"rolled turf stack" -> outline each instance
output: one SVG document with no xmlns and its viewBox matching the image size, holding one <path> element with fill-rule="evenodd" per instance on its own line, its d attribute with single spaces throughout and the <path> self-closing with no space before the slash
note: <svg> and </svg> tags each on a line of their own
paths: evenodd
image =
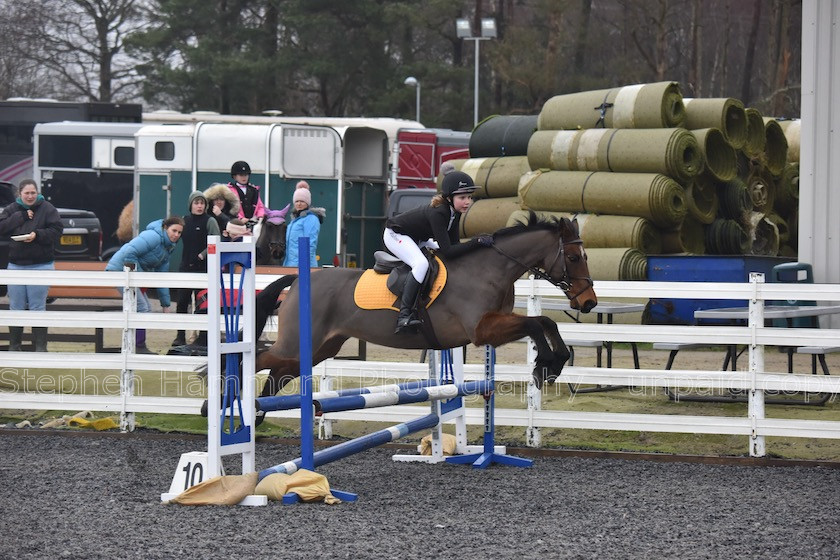
<svg viewBox="0 0 840 560">
<path fill-rule="evenodd" d="M 485 187 L 461 223 L 461 236 L 469 237 L 511 224 L 523 215 L 516 210 L 536 210 L 539 215 L 577 217 L 586 247 L 599 250 L 598 258 L 619 260 L 610 264 L 596 262 L 594 268 L 612 277 L 637 274 L 643 267 L 629 266 L 638 254 L 675 253 L 702 254 L 795 254 L 798 195 L 798 168 L 789 162 L 798 159 L 799 121 L 767 119 L 758 111 L 733 98 L 683 98 L 676 82 L 659 82 L 553 96 L 544 104 L 538 116 L 492 116 L 476 126 L 470 144 L 470 159 L 453 162 Z"/>
</svg>

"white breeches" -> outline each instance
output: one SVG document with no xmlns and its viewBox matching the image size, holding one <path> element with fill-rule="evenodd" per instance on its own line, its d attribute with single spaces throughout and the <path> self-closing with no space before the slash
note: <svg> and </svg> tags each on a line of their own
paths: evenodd
<svg viewBox="0 0 840 560">
<path fill-rule="evenodd" d="M 395 232 L 389 228 L 384 229 L 383 238 L 385 245 L 390 252 L 411 267 L 412 274 L 416 281 L 422 283 L 428 271 L 428 262 L 418 245 L 411 237 Z"/>
</svg>

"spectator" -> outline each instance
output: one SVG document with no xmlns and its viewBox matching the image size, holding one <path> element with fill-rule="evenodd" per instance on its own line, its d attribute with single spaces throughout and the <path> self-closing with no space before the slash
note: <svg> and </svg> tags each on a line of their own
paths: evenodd
<svg viewBox="0 0 840 560">
<path fill-rule="evenodd" d="M 16 201 L 5 207 L 0 215 L 0 235 L 8 235 L 13 237 L 9 252 L 8 270 L 54 270 L 54 245 L 61 235 L 63 228 L 58 211 L 38 193 L 36 181 L 25 178 L 19 185 L 19 195 Z M 9 285 L 8 289 L 9 305 L 10 310 L 18 310 L 45 311 L 49 285 Z M 47 327 L 32 327 L 36 352 L 47 352 Z M 23 326 L 9 326 L 10 351 L 21 351 Z"/>
<path fill-rule="evenodd" d="M 319 267 L 316 255 L 317 244 L 320 227 L 325 215 L 325 208 L 311 208 L 311 193 L 308 187 L 296 189 L 293 196 L 293 218 L 287 227 L 286 236 L 286 254 L 283 265 L 287 267 L 299 267 L 298 241 L 299 237 L 309 237 L 309 256 L 308 261 L 311 268 Z"/>
<path fill-rule="evenodd" d="M 231 219 L 237 218 L 240 212 L 241 205 L 238 197 L 227 185 L 219 183 L 214 183 L 203 193 L 208 204 L 208 213 L 215 218 L 221 232 L 225 232 Z"/>
<path fill-rule="evenodd" d="M 182 217 L 172 216 L 165 220 L 161 219 L 151 222 L 143 232 L 120 248 L 111 258 L 106 267 L 106 271 L 121 271 L 125 265 L 133 265 L 136 271 L 155 272 L 169 272 L 170 256 L 183 232 L 185 223 Z M 136 352 L 146 354 L 151 353 L 146 346 L 146 329 L 136 329 Z M 157 290 L 162 311 L 168 314 L 171 305 L 169 289 L 164 287 Z M 138 289 L 137 294 L 137 311 L 141 313 L 152 311 L 147 295 Z"/>
<path fill-rule="evenodd" d="M 219 226 L 215 218 L 207 213 L 207 200 L 201 191 L 195 191 L 190 195 L 188 203 L 189 213 L 184 218 L 185 224 L 181 238 L 183 245 L 182 256 L 178 272 L 206 272 L 207 235 L 220 235 Z M 177 290 L 177 296 L 176 313 L 187 313 L 190 305 L 197 290 L 185 288 Z M 186 346 L 186 335 L 185 330 L 178 330 L 172 346 Z"/>
</svg>

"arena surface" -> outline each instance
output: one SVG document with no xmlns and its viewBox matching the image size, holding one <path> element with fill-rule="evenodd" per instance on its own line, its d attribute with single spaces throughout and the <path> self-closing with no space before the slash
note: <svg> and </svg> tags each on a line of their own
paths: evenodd
<svg viewBox="0 0 840 560">
<path fill-rule="evenodd" d="M 281 505 L 274 502 L 263 508 L 162 506 L 158 495 L 168 489 L 181 452 L 206 449 L 201 439 L 91 435 L 83 437 L 44 433 L 0 431 L 0 478 L 2 482 L 0 558 L 147 559 L 244 557 L 345 558 L 361 559 L 528 558 L 784 558 L 835 559 L 840 557 L 840 468 L 732 466 L 565 457 L 537 458 L 530 470 L 495 465 L 484 471 L 456 465 L 432 465 L 392 462 L 393 450 L 377 448 L 321 468 L 333 487 L 360 494 L 357 503 Z M 262 441 L 257 444 L 257 467 L 264 468 L 300 455 L 296 448 Z M 227 458 L 229 474 L 237 462 Z"/>
</svg>

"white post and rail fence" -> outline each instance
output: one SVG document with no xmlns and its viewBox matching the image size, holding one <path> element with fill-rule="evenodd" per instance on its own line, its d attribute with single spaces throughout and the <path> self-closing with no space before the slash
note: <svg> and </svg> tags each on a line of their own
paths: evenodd
<svg viewBox="0 0 840 560">
<path fill-rule="evenodd" d="M 749 403 L 746 416 L 667 415 L 541 410 L 539 392 L 527 388 L 522 408 L 496 408 L 496 425 L 523 428 L 531 445 L 539 445 L 539 428 L 616 430 L 739 435 L 745 436 L 752 456 L 765 456 L 765 437 L 773 436 L 840 439 L 840 421 L 767 418 L 764 409 L 766 391 L 840 394 L 840 376 L 765 371 L 764 347 L 835 347 L 840 339 L 840 329 L 768 327 L 763 320 L 764 302 L 786 300 L 840 302 L 840 284 L 764 283 L 762 275 L 755 275 L 748 283 L 598 281 L 595 290 L 603 301 L 644 300 L 651 298 L 748 300 L 750 320 L 743 326 L 696 326 L 558 322 L 562 336 L 579 341 L 610 341 L 618 343 L 677 343 L 722 346 L 740 345 L 748 348 L 749 358 L 742 371 L 720 371 L 719 354 L 711 354 L 704 370 L 642 369 L 566 366 L 559 382 L 575 384 L 618 385 L 640 389 L 655 388 L 659 399 L 663 388 L 686 388 L 709 391 L 742 391 Z M 120 352 L 3 352 L 0 370 L 0 409 L 94 411 L 120 414 L 122 430 L 133 430 L 135 413 L 198 414 L 205 397 L 193 371 L 206 365 L 206 357 L 134 354 L 133 329 L 207 330 L 206 315 L 139 313 L 133 310 L 132 290 L 144 287 L 207 288 L 207 274 L 82 271 L 1 271 L 0 280 L 6 284 L 37 284 L 55 286 L 124 287 L 123 311 L 49 311 L 39 312 L 0 310 L 0 327 L 16 326 L 76 329 L 116 329 L 123 332 Z M 331 360 L 315 366 L 314 377 L 333 382 L 346 378 L 380 384 L 402 379 L 425 379 L 429 368 L 422 363 Z M 399 423 L 428 414 L 428 406 L 399 406 L 325 414 L 326 423 L 345 420 Z M 538 313 L 542 304 L 564 297 L 548 282 L 525 279 L 516 282 L 516 297 L 529 300 L 529 313 Z M 530 351 L 518 365 L 497 364 L 496 381 L 531 384 Z M 135 390 L 136 372 L 159 373 L 162 397 L 141 395 Z M 467 424 L 483 425 L 481 407 L 467 408 Z M 466 364 L 465 379 L 478 380 L 483 372 L 481 364 Z M 257 274 L 256 286 L 259 290 L 277 277 Z M 268 417 L 299 417 L 300 411 L 269 412 Z M 52 375 L 50 383 L 39 384 L 39 376 Z M 190 384 L 199 391 L 182 391 Z M 56 376 L 68 383 L 55 383 Z"/>
</svg>

